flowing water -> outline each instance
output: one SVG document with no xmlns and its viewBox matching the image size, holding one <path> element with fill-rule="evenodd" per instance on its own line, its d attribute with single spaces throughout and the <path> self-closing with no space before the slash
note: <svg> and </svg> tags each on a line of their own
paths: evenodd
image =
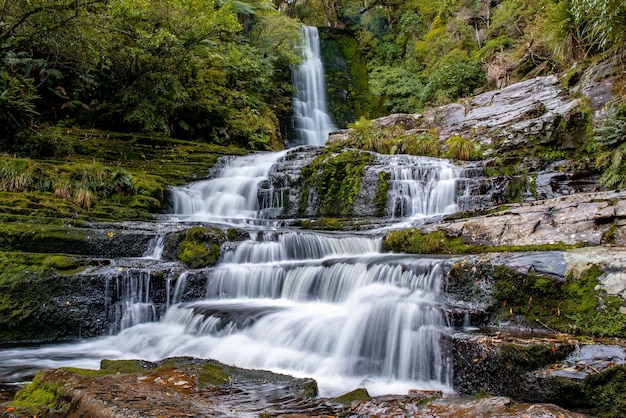
<svg viewBox="0 0 626 418">
<path fill-rule="evenodd" d="M 326 87 L 324 77 L 324 70 L 321 58 L 321 49 L 318 31 L 316 27 L 303 26 L 305 58 L 300 66 L 294 73 L 293 80 L 298 93 L 293 100 L 294 115 L 293 120 L 293 126 L 297 145 L 311 145 L 320 146 L 325 144 L 329 134 L 334 128 L 327 110 L 326 97 Z"/>
<path fill-rule="evenodd" d="M 336 395 L 363 386 L 372 394 L 403 393 L 412 388 L 451 391 L 452 367 L 444 336 L 450 325 L 441 288 L 452 259 L 386 254 L 381 252 L 381 239 L 375 235 L 325 234 L 277 228 L 261 216 L 265 209 L 283 207 L 283 196 L 272 186 L 271 171 L 290 150 L 278 153 L 258 154 L 224 160 L 208 179 L 171 189 L 173 211 L 169 222 L 178 222 L 179 229 L 192 222 L 236 225 L 248 232 L 249 239 L 223 247 L 221 262 L 211 268 L 182 272 L 161 260 L 165 234 L 161 228 L 142 259 L 116 259 L 108 269 L 118 293 L 108 311 L 114 325 L 109 336 L 71 344 L 0 351 L 0 381 L 13 381 L 30 378 L 38 368 L 66 366 L 98 368 L 100 359 L 137 358 L 156 361 L 170 356 L 192 356 L 215 359 L 236 366 L 265 369 L 317 379 L 322 395 Z M 401 219 L 453 212 L 459 208 L 467 191 L 460 180 L 463 171 L 443 160 L 403 156 L 387 164 L 390 176 L 388 217 Z M 315 28 L 304 28 L 310 48 L 298 78 L 302 95 L 294 100 L 297 109 L 296 130 L 306 144 L 323 145 L 330 128 L 319 72 L 319 45 L 313 42 L 317 35 Z M 155 280 L 165 281 L 166 296 L 159 311 L 153 302 Z M 201 278 L 206 283 L 203 297 L 187 290 L 191 280 Z M 169 274 L 151 277 L 152 267 L 161 271 L 169 269 Z"/>
<path fill-rule="evenodd" d="M 65 365 L 97 368 L 101 358 L 136 358 L 156 360 L 172 356 L 191 356 L 210 358 L 242 367 L 268 369 L 282 373 L 316 378 L 323 395 L 336 395 L 358 387 L 367 387 L 372 394 L 403 393 L 412 388 L 451 390 L 452 368 L 443 336 L 450 329 L 441 288 L 451 259 L 385 254 L 381 252 L 381 238 L 367 235 L 327 234 L 248 225 L 244 221 L 257 218 L 262 210 L 270 168 L 284 153 L 255 155 L 231 159 L 210 179 L 173 190 L 175 218 L 241 221 L 240 226 L 248 231 L 249 239 L 223 247 L 222 260 L 215 267 L 169 275 L 166 279 L 167 299 L 164 313 L 159 319 L 151 294 L 151 269 L 165 263 L 155 260 L 162 252 L 162 228 L 143 258 L 115 260 L 109 268 L 112 275 L 116 274 L 116 304 L 110 308 L 114 335 L 77 344 L 0 352 L 0 379 L 5 380 L 25 378 L 38 368 Z M 415 166 L 415 159 L 410 176 L 405 174 L 407 161 L 395 168 L 389 196 L 407 203 L 400 206 L 414 209 L 399 215 L 412 216 L 415 212 L 436 213 L 450 210 L 456 200 L 449 179 L 455 171 L 446 161 L 427 160 L 429 168 Z M 190 274 L 205 282 L 204 297 L 190 297 L 186 290 Z M 261 182 L 265 192 L 259 192 Z"/>
</svg>

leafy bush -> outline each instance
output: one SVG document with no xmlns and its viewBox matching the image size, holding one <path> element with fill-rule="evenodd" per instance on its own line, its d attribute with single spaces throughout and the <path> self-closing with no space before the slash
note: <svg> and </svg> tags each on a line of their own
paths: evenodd
<svg viewBox="0 0 626 418">
<path fill-rule="evenodd" d="M 21 130 L 30 127 L 33 121 L 39 113 L 36 110 L 35 102 L 38 98 L 30 84 L 20 78 L 10 74 L 6 69 L 0 67 L 0 137 L 5 137 L 14 135 Z"/>
<path fill-rule="evenodd" d="M 426 84 L 420 95 L 420 99 L 425 105 L 430 104 L 442 104 L 471 94 L 473 90 L 486 84 L 486 77 L 481 65 L 477 62 L 472 61 L 468 56 L 466 52 L 456 49 L 449 53 L 438 65 L 428 77 Z"/>
<path fill-rule="evenodd" d="M 423 133 L 416 135 L 411 135 L 405 138 L 406 144 L 406 151 L 408 154 L 433 157 L 439 157 L 441 150 L 441 145 L 437 137 L 429 133 Z"/>
</svg>

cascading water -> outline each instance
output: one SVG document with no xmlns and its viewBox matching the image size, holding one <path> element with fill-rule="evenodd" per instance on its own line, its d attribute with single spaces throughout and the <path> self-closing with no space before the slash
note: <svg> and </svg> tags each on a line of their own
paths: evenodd
<svg viewBox="0 0 626 418">
<path fill-rule="evenodd" d="M 243 367 L 268 369 L 297 376 L 312 376 L 318 381 L 322 395 L 335 395 L 364 385 L 372 394 L 399 393 L 415 387 L 450 391 L 452 368 L 442 338 L 448 326 L 444 303 L 440 291 L 448 260 L 385 254 L 380 253 L 381 239 L 362 236 L 340 236 L 282 231 L 258 234 L 227 251 L 222 262 L 215 267 L 193 272 L 206 278 L 206 298 L 186 301 L 184 289 L 187 275 L 182 275 L 170 289 L 172 304 L 160 322 L 141 323 L 125 328 L 117 335 L 79 344 L 33 350 L 11 350 L 0 352 L 0 375 L 3 379 L 19 368 L 74 365 L 97 368 L 100 357 L 156 360 L 172 356 L 192 356 L 213 359 Z M 127 290 L 138 299 L 145 300 L 144 289 L 150 283 L 131 281 Z"/>
<path fill-rule="evenodd" d="M 267 179 L 270 168 L 283 156 L 285 152 L 254 154 L 232 159 L 212 178 L 196 182 L 183 187 L 172 187 L 173 214 L 185 216 L 187 220 L 213 221 L 223 221 L 249 219 L 257 218 L 260 210 L 273 207 L 278 207 L 282 204 L 280 193 L 276 192 L 271 188 L 264 191 L 262 196 L 259 196 L 259 185 Z"/>
<path fill-rule="evenodd" d="M 321 49 L 317 27 L 303 26 L 303 32 L 305 43 L 305 58 L 301 65 L 294 73 L 294 84 L 298 92 L 293 101 L 294 114 L 293 119 L 294 131 L 298 145 L 312 145 L 319 146 L 324 145 L 330 132 L 334 130 L 329 114 L 327 113 L 326 88 L 324 77 L 324 70 L 321 59 Z"/>
<path fill-rule="evenodd" d="M 411 218 L 447 214 L 459 210 L 458 197 L 466 194 L 465 189 L 458 193 L 457 189 L 464 183 L 460 182 L 465 171 L 445 160 L 433 158 L 399 155 L 390 158 L 387 165 L 390 175 L 388 195 L 388 215 L 394 218 Z"/>
<path fill-rule="evenodd" d="M 0 350 L 0 381 L 16 381 L 32 375 L 38 368 L 68 366 L 97 368 L 102 358 L 140 358 L 154 361 L 171 356 L 192 356 L 215 359 L 241 367 L 260 368 L 317 379 L 322 396 L 336 395 L 358 387 L 366 387 L 371 394 L 402 393 L 412 388 L 450 390 L 453 366 L 443 341 L 449 325 L 441 289 L 449 260 L 380 253 L 381 238 L 251 228 L 248 219 L 260 220 L 263 209 L 282 207 L 282 193 L 271 185 L 271 169 L 288 151 L 277 153 L 230 158 L 208 179 L 172 189 L 173 216 L 179 220 L 235 223 L 249 228 L 250 239 L 224 247 L 222 261 L 212 268 L 183 272 L 171 268 L 166 280 L 165 314 L 158 321 L 150 293 L 152 277 L 134 268 L 121 276 L 125 260 L 118 260 L 110 269 L 122 281 L 113 314 L 118 334 L 76 344 L 29 349 Z M 450 213 L 459 206 L 458 168 L 442 160 L 403 156 L 384 164 L 390 175 L 387 215 L 398 218 Z M 298 81 L 304 96 L 294 99 L 296 131 L 304 144 L 323 145 L 331 127 L 325 107 L 323 82 L 309 73 L 309 67 L 322 66 L 313 45 L 309 54 L 316 63 L 306 62 Z M 163 242 L 154 241 L 139 262 L 160 265 Z M 204 299 L 188 289 L 198 276 L 206 281 Z M 317 33 L 313 28 L 304 28 L 310 46 Z"/>
</svg>

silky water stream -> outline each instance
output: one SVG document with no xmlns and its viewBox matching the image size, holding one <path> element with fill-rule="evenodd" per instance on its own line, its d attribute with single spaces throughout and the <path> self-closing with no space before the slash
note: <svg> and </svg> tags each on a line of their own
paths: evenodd
<svg viewBox="0 0 626 418">
<path fill-rule="evenodd" d="M 214 267 L 181 272 L 179 263 L 160 261 L 166 228 L 162 226 L 139 264 L 137 259 L 118 259 L 102 269 L 105 276 L 108 271 L 121 291 L 116 305 L 110 307 L 111 335 L 70 344 L 0 350 L 0 381 L 12 382 L 31 378 L 37 369 L 64 366 L 98 368 L 101 358 L 157 360 L 173 356 L 191 356 L 214 359 L 240 367 L 264 369 L 317 379 L 322 396 L 336 395 L 358 387 L 366 387 L 371 394 L 405 393 L 412 388 L 451 391 L 452 367 L 444 336 L 450 329 L 441 288 L 452 259 L 381 253 L 381 237 L 376 234 L 325 234 L 280 227 L 278 222 L 263 217 L 264 210 L 282 206 L 283 195 L 271 187 L 270 172 L 291 150 L 278 153 L 252 155 L 222 160 L 209 179 L 172 189 L 172 215 L 165 220 L 171 230 L 199 224 L 224 228 L 234 226 L 247 232 L 249 239 L 223 246 L 221 260 Z M 388 162 L 390 177 L 387 217 L 399 221 L 448 213 L 461 209 L 467 192 L 462 170 L 443 160 L 404 156 Z M 305 121 L 331 129 L 327 118 L 316 104 L 320 95 L 306 87 L 304 96 L 296 99 L 296 123 L 302 134 L 320 127 L 305 128 Z M 167 280 L 165 306 L 157 309 L 151 296 L 156 280 Z M 205 283 L 204 296 L 186 292 L 189 277 Z M 152 278 L 152 270 L 171 270 L 171 274 Z M 326 139 L 327 131 L 321 139 L 301 140 L 315 146 Z M 299 75 L 304 80 L 314 80 L 310 75 Z M 307 30 L 307 37 L 316 37 Z"/>
<path fill-rule="evenodd" d="M 271 199 L 258 191 L 260 184 L 267 184 L 270 168 L 285 156 L 285 152 L 247 156 L 228 160 L 212 178 L 172 190 L 174 212 L 168 222 L 181 228 L 200 224 L 225 228 L 234 226 L 247 231 L 249 239 L 223 246 L 221 260 L 215 267 L 186 271 L 182 274 L 159 279 L 168 281 L 168 308 L 158 317 L 149 292 L 155 280 L 150 278 L 151 265 L 167 268 L 168 263 L 157 259 L 162 252 L 155 246 L 147 249 L 140 269 L 136 259 L 117 259 L 108 268 L 122 283 L 121 305 L 113 310 L 113 335 L 77 343 L 31 349 L 13 349 L 0 352 L 0 375 L 3 380 L 15 380 L 32 375 L 36 368 L 66 366 L 97 368 L 101 358 L 136 358 L 155 360 L 173 356 L 191 356 L 214 359 L 240 367 L 264 369 L 317 379 L 321 395 L 335 395 L 359 387 L 366 387 L 372 394 L 403 393 L 412 388 L 451 390 L 452 369 L 444 335 L 450 329 L 441 288 L 452 259 L 381 253 L 381 237 L 371 234 L 327 234 L 277 227 L 273 221 L 259 218 L 265 205 L 280 204 L 280 199 Z M 405 202 L 416 202 L 410 190 L 429 190 L 425 199 L 436 199 L 437 205 L 411 203 L 422 217 L 457 208 L 455 193 L 450 193 L 450 164 L 443 160 L 437 169 L 432 159 L 426 159 L 428 178 L 411 181 L 434 184 L 411 185 L 407 175 L 401 178 L 401 185 L 389 189 L 390 206 L 396 207 L 394 196 L 402 195 Z M 185 291 L 188 275 L 205 282 L 204 297 L 191 298 Z M 406 157 L 404 163 L 415 165 L 424 160 Z"/>
</svg>

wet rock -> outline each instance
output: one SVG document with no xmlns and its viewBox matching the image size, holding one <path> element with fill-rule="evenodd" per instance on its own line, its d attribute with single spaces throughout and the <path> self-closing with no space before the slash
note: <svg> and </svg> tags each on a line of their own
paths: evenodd
<svg viewBox="0 0 626 418">
<path fill-rule="evenodd" d="M 417 129 L 419 126 L 419 121 L 420 117 L 418 115 L 406 114 L 394 114 L 376 119 L 373 121 L 373 125 L 378 128 L 381 129 L 396 127 L 402 127 L 405 131 Z"/>
<path fill-rule="evenodd" d="M 462 236 L 465 243 L 479 243 L 498 246 L 515 245 L 536 245 L 562 243 L 567 244 L 585 243 L 591 245 L 600 245 L 610 228 L 615 228 L 615 235 L 620 241 L 613 243 L 622 245 L 626 243 L 621 241 L 624 227 L 621 223 L 624 219 L 621 215 L 621 203 L 626 197 L 626 192 L 602 192 L 604 193 L 580 194 L 519 205 L 512 205 L 501 211 L 482 216 L 441 222 L 430 228 L 444 231 L 450 236 Z"/>
<path fill-rule="evenodd" d="M 582 380 L 589 375 L 600 372 L 614 366 L 626 364 L 626 349 L 622 346 L 598 344 L 590 344 L 588 345 L 578 346 L 576 350 L 569 355 L 556 367 L 550 369 L 546 372 L 546 376 L 559 377 Z"/>
<path fill-rule="evenodd" d="M 575 418 L 584 417 L 587 415 L 566 410 L 558 406 L 551 404 L 540 404 L 514 403 L 510 399 L 503 397 L 488 397 L 481 399 L 461 399 L 457 401 L 443 399 L 434 401 L 426 405 L 419 410 L 420 416 L 451 417 L 517 417 L 550 418 L 554 417 L 567 418 Z"/>
<path fill-rule="evenodd" d="M 617 59 L 611 58 L 600 61 L 592 66 L 582 74 L 580 80 L 572 89 L 573 92 L 582 94 L 590 100 L 591 107 L 594 112 L 598 112 L 609 102 L 614 98 L 612 91 L 615 80 L 619 75 L 620 65 Z"/>
<path fill-rule="evenodd" d="M 61 370 L 46 370 L 32 384 L 44 390 L 54 389 L 57 394 L 57 404 L 52 408 L 45 406 L 42 411 L 49 417 L 140 417 L 144 416 L 243 417 L 256 417 L 268 410 L 272 415 L 308 408 L 299 406 L 304 405 L 317 394 L 317 384 L 311 379 L 300 379 L 265 371 L 242 369 L 225 365 L 215 361 L 186 358 L 174 358 L 156 362 L 137 361 L 132 368 L 127 364 L 121 369 L 115 367 L 118 362 L 109 362 L 101 371 Z"/>
</svg>

